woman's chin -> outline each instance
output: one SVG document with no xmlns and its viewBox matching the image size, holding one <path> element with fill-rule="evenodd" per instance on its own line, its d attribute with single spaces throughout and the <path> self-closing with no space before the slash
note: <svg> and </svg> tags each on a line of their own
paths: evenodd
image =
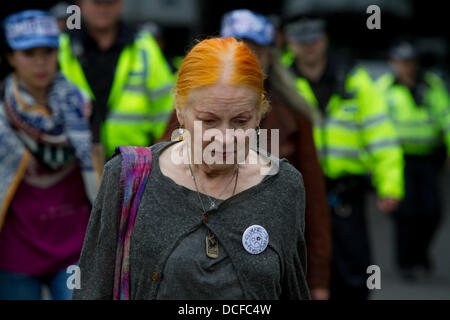
<svg viewBox="0 0 450 320">
<path fill-rule="evenodd" d="M 230 170 L 235 167 L 235 162 L 228 164 L 224 161 L 223 163 L 217 163 L 207 164 L 208 169 L 212 171 L 225 171 L 228 169 Z"/>
</svg>

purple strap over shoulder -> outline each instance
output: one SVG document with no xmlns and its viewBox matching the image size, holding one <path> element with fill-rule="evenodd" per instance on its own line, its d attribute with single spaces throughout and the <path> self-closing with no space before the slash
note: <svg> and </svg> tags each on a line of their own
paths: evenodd
<svg viewBox="0 0 450 320">
<path fill-rule="evenodd" d="M 147 147 L 120 146 L 116 148 L 114 156 L 122 153 L 122 161 L 120 179 L 120 211 L 118 217 L 118 241 L 116 254 L 113 299 L 116 300 L 130 300 L 130 290 L 129 286 L 130 278 L 129 257 L 131 236 L 138 208 L 147 182 L 151 167 L 152 161 L 152 156 L 151 149 Z"/>
</svg>

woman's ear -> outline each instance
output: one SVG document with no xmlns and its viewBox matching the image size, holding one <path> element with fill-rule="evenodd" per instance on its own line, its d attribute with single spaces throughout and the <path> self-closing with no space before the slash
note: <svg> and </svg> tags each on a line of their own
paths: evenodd
<svg viewBox="0 0 450 320">
<path fill-rule="evenodd" d="M 260 123 L 264 115 L 268 110 L 268 105 L 267 107 L 268 101 L 265 99 L 265 95 L 263 95 L 262 99 L 261 104 L 258 111 L 256 113 L 256 127 L 260 126 Z"/>
<path fill-rule="evenodd" d="M 260 112 L 258 112 L 256 118 L 256 122 L 258 127 L 259 126 L 262 118 L 262 113 Z"/>
<path fill-rule="evenodd" d="M 184 127 L 185 121 L 184 117 L 185 113 L 177 107 L 176 108 L 176 114 L 178 121 L 179 125 Z"/>
</svg>

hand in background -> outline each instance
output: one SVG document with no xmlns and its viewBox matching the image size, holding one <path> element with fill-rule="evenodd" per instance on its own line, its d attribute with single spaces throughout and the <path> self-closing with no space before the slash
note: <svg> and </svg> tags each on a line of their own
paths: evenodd
<svg viewBox="0 0 450 320">
<path fill-rule="evenodd" d="M 315 289 L 311 289 L 310 294 L 311 292 L 311 298 L 314 300 L 328 300 L 329 298 L 329 289 L 323 288 L 313 288 Z"/>
<path fill-rule="evenodd" d="M 83 106 L 82 113 L 84 118 L 88 121 L 92 115 L 92 103 L 89 101 L 85 101 Z"/>
<path fill-rule="evenodd" d="M 386 197 L 384 198 L 379 198 L 377 201 L 377 205 L 379 210 L 386 213 L 390 213 L 394 211 L 398 206 L 400 201 L 397 199 Z"/>
</svg>

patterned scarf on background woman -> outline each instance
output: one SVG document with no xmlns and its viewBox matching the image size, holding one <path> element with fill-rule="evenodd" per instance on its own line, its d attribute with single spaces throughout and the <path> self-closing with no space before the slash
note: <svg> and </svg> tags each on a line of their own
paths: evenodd
<svg viewBox="0 0 450 320">
<path fill-rule="evenodd" d="M 82 111 L 85 101 L 81 93 L 60 74 L 57 74 L 50 86 L 47 100 L 48 108 L 36 104 L 34 100 L 13 74 L 9 76 L 4 81 L 4 92 L 0 110 L 0 181 L 0 198 L 3 203 L 9 185 L 13 180 L 24 153 L 28 150 L 41 164 L 50 169 L 56 170 L 61 168 L 68 163 L 76 160 L 80 166 L 88 197 L 93 203 L 97 190 L 97 178 L 93 169 L 91 137 L 87 121 L 83 118 Z"/>
</svg>

